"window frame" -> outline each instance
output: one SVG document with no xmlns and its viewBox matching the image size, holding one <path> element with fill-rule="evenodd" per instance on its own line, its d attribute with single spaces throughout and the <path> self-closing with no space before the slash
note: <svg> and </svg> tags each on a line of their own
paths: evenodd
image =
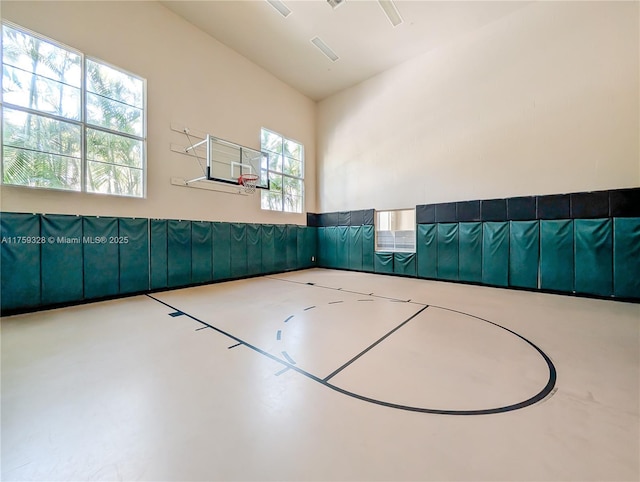
<svg viewBox="0 0 640 482">
<path fill-rule="evenodd" d="M 79 119 L 68 118 L 60 115 L 7 102 L 4 99 L 4 71 L 0 79 L 0 185 L 18 188 L 37 189 L 69 193 L 112 196 L 124 198 L 141 199 L 147 199 L 147 79 L 96 57 L 88 55 L 73 47 L 22 26 L 9 21 L 3 20 L 0 24 L 0 54 L 2 58 L 0 62 L 4 68 L 4 47 L 3 40 L 5 27 L 9 28 L 72 53 L 80 57 L 80 82 L 79 86 L 80 110 Z M 80 184 L 79 189 L 68 189 L 57 187 L 38 186 L 9 183 L 5 182 L 4 130 L 5 109 L 22 112 L 28 115 L 33 115 L 78 127 L 80 131 Z M 141 99 L 141 117 L 142 127 L 140 136 L 130 134 L 88 122 L 87 117 L 87 61 L 90 61 L 141 81 L 142 94 Z M 140 142 L 142 150 L 141 168 L 124 166 L 133 169 L 141 170 L 141 195 L 128 194 L 106 193 L 90 190 L 87 186 L 88 172 L 87 143 L 87 129 L 127 138 Z"/>
<path fill-rule="evenodd" d="M 260 139 L 261 151 L 266 153 L 270 156 L 277 155 L 282 157 L 282 162 L 281 171 L 271 170 L 270 161 L 265 169 L 270 186 L 272 185 L 270 175 L 271 173 L 282 176 L 282 180 L 280 196 L 280 209 L 277 210 L 263 207 L 262 199 L 265 194 L 268 196 L 275 192 L 270 189 L 261 191 L 261 210 L 291 214 L 301 214 L 305 212 L 305 148 L 304 144 L 294 139 L 285 136 L 268 128 L 262 127 L 260 133 Z M 300 147 L 301 153 L 299 161 L 301 165 L 301 173 L 300 177 L 293 176 L 284 172 L 285 160 L 286 157 L 284 147 L 286 141 L 297 144 Z M 300 182 L 301 186 L 300 205 L 301 211 L 289 211 L 285 210 L 285 178 L 292 179 Z M 282 149 L 279 154 L 266 148 L 262 143 L 263 134 L 265 131 L 270 134 L 279 137 L 281 141 Z"/>
</svg>

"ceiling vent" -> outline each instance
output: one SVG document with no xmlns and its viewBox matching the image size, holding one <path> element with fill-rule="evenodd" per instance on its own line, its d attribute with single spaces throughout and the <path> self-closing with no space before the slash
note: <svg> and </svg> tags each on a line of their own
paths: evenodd
<svg viewBox="0 0 640 482">
<path fill-rule="evenodd" d="M 345 0 L 327 0 L 327 3 L 334 9 L 336 8 L 345 2 Z"/>
<path fill-rule="evenodd" d="M 394 27 L 398 26 L 400 24 L 404 22 L 398 11 L 397 8 L 392 0 L 378 0 L 378 2 L 387 17 Z"/>
<path fill-rule="evenodd" d="M 269 4 L 281 14 L 285 18 L 293 12 L 281 1 L 279 0 L 266 0 Z"/>
<path fill-rule="evenodd" d="M 319 50 L 333 62 L 337 61 L 339 58 L 337 54 L 321 39 L 318 37 L 314 37 L 311 41 Z"/>
</svg>

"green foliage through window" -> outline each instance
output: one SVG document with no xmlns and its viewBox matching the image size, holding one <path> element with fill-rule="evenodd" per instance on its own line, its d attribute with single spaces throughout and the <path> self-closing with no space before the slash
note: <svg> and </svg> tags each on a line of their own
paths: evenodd
<svg viewBox="0 0 640 482">
<path fill-rule="evenodd" d="M 9 184 L 140 197 L 144 195 L 145 143 L 145 81 L 94 59 L 85 58 L 82 54 L 9 24 L 2 24 L 2 182 Z"/>
<path fill-rule="evenodd" d="M 304 145 L 285 138 L 278 134 L 263 128 L 261 134 L 261 151 L 269 153 L 269 161 L 268 166 L 263 166 L 263 175 L 268 175 L 270 186 L 269 191 L 261 191 L 261 209 L 297 213 L 303 213 L 304 187 Z"/>
</svg>

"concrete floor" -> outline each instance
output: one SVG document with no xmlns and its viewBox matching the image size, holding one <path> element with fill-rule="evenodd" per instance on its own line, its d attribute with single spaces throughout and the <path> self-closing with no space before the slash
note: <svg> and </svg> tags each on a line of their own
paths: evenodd
<svg viewBox="0 0 640 482">
<path fill-rule="evenodd" d="M 315 269 L 2 318 L 2 480 L 484 480 L 639 480 L 640 472 L 640 305 L 349 272 Z"/>
</svg>

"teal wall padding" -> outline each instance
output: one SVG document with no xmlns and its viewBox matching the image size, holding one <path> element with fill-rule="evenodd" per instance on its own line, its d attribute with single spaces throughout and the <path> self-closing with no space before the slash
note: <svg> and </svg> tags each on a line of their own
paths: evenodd
<svg viewBox="0 0 640 482">
<path fill-rule="evenodd" d="M 478 222 L 463 222 L 459 224 L 459 267 L 458 272 L 460 281 L 473 282 L 481 283 L 482 279 L 482 223 Z"/>
<path fill-rule="evenodd" d="M 107 217 L 82 217 L 83 239 L 83 271 L 84 299 L 90 299 L 117 295 L 119 291 L 119 264 L 118 233 L 118 219 Z"/>
<path fill-rule="evenodd" d="M 362 271 L 363 267 L 363 247 L 362 230 L 363 226 L 351 226 L 348 233 L 349 245 L 348 249 L 349 257 L 349 263 L 348 268 L 352 270 Z"/>
<path fill-rule="evenodd" d="M 41 301 L 43 305 L 47 305 L 77 301 L 83 299 L 82 218 L 78 216 L 54 215 L 41 216 L 41 236 L 45 238 L 52 238 L 56 242 L 41 244 Z"/>
<path fill-rule="evenodd" d="M 276 266 L 275 229 L 275 225 L 261 225 L 262 237 L 262 273 L 272 273 L 276 271 Z"/>
<path fill-rule="evenodd" d="M 483 228 L 482 280 L 484 284 L 499 286 L 508 286 L 509 264 L 509 222 L 485 222 Z"/>
<path fill-rule="evenodd" d="M 214 222 L 212 225 L 213 249 L 213 276 L 214 280 L 220 280 L 229 279 L 231 276 L 231 237 L 230 224 L 222 222 Z"/>
<path fill-rule="evenodd" d="M 611 219 L 576 219 L 574 223 L 575 239 L 575 289 L 577 293 L 592 294 L 603 296 L 609 296 L 613 294 L 613 224 Z"/>
<path fill-rule="evenodd" d="M 261 226 L 257 224 L 248 224 L 246 228 L 247 244 L 247 275 L 256 275 L 262 273 L 262 233 Z"/>
<path fill-rule="evenodd" d="M 184 286 L 191 283 L 192 256 L 191 235 L 191 221 L 179 220 L 169 220 L 167 227 L 167 248 L 168 256 L 167 260 L 168 286 L 173 287 Z"/>
<path fill-rule="evenodd" d="M 246 276 L 248 272 L 247 251 L 246 226 L 245 224 L 235 223 L 231 223 L 231 275 L 233 278 L 237 278 Z"/>
<path fill-rule="evenodd" d="M 314 261 L 311 259 L 316 257 L 316 228 L 312 227 L 297 226 L 297 268 L 308 268 L 315 265 Z"/>
<path fill-rule="evenodd" d="M 349 226 L 338 226 L 337 229 L 336 260 L 336 267 L 343 269 L 349 269 Z"/>
<path fill-rule="evenodd" d="M 510 221 L 510 235 L 509 274 L 509 285 L 515 287 L 534 288 L 538 288 L 539 248 L 540 237 L 538 221 Z"/>
<path fill-rule="evenodd" d="M 317 239 L 318 267 L 328 267 L 327 260 L 327 252 L 328 244 L 326 241 L 326 227 L 317 227 L 316 233 Z"/>
<path fill-rule="evenodd" d="M 151 289 L 167 288 L 168 284 L 168 274 L 167 265 L 168 253 L 167 220 L 151 220 L 150 261 L 151 268 L 150 281 Z"/>
<path fill-rule="evenodd" d="M 11 310 L 26 309 L 39 306 L 41 302 L 41 280 L 40 276 L 41 256 L 40 216 L 31 214 L 3 213 L 0 217 L 0 273 L 0 298 L 2 311 Z M 28 237 L 32 243 L 23 243 Z"/>
<path fill-rule="evenodd" d="M 437 230 L 435 224 L 421 224 L 417 226 L 416 252 L 417 256 L 417 276 L 425 278 L 437 278 Z"/>
<path fill-rule="evenodd" d="M 120 280 L 119 291 L 122 294 L 147 291 L 149 287 L 150 262 L 149 257 L 149 219 L 118 218 L 118 233 L 119 237 L 128 241 L 119 244 L 119 276 Z"/>
<path fill-rule="evenodd" d="M 398 252 L 394 253 L 393 268 L 393 273 L 409 276 L 416 277 L 416 257 L 415 253 L 405 253 Z"/>
<path fill-rule="evenodd" d="M 286 244 L 287 242 L 287 229 L 285 225 L 275 225 L 274 228 L 275 252 L 275 256 L 274 260 L 275 264 L 275 270 L 279 272 L 285 271 L 287 268 Z"/>
<path fill-rule="evenodd" d="M 293 225 L 286 225 L 286 270 L 292 270 L 296 269 L 297 265 L 297 226 Z"/>
<path fill-rule="evenodd" d="M 206 283 L 212 281 L 213 277 L 213 253 L 212 230 L 211 222 L 193 221 L 191 225 L 191 261 L 192 265 L 191 270 L 191 283 Z"/>
<path fill-rule="evenodd" d="M 454 280 L 458 280 L 459 257 L 458 234 L 458 223 L 439 223 L 437 226 L 437 275 L 438 279 Z"/>
<path fill-rule="evenodd" d="M 640 298 L 640 218 L 614 218 L 614 294 L 618 297 Z"/>
<path fill-rule="evenodd" d="M 540 285 L 541 289 L 565 292 L 574 292 L 574 229 L 573 220 L 540 220 Z"/>
<path fill-rule="evenodd" d="M 375 233 L 373 225 L 362 225 L 362 267 L 363 271 L 374 272 L 375 268 L 374 266 L 375 240 Z"/>
<path fill-rule="evenodd" d="M 338 235 L 337 226 L 325 227 L 325 230 L 326 257 L 325 266 L 331 268 L 337 268 L 337 249 Z"/>
<path fill-rule="evenodd" d="M 374 257 L 375 269 L 375 273 L 394 273 L 394 252 L 376 252 Z"/>
</svg>

